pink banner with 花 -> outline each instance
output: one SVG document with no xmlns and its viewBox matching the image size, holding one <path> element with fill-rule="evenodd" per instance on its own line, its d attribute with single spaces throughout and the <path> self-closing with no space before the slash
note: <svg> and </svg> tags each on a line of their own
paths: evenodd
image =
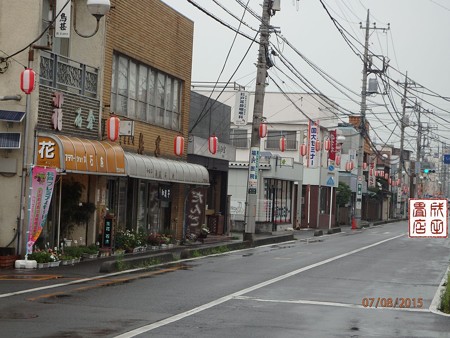
<svg viewBox="0 0 450 338">
<path fill-rule="evenodd" d="M 32 170 L 30 202 L 30 213 L 28 229 L 27 254 L 31 253 L 33 245 L 39 237 L 45 224 L 53 193 L 55 180 L 56 180 L 56 170 L 54 169 L 35 166 Z"/>
</svg>

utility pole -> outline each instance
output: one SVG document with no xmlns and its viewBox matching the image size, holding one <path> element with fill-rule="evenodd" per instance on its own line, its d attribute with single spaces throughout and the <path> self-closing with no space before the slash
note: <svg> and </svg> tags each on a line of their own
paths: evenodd
<svg viewBox="0 0 450 338">
<path fill-rule="evenodd" d="M 259 128 L 262 118 L 267 72 L 266 55 L 267 57 L 269 42 L 269 28 L 271 12 L 271 6 L 274 1 L 268 0 L 264 0 L 263 5 L 262 21 L 260 27 L 260 41 L 258 58 L 257 63 L 257 71 L 255 92 L 253 116 L 251 135 L 251 144 L 249 158 L 249 173 L 246 197 L 245 214 L 245 227 L 244 240 L 253 241 L 256 227 L 256 217 L 259 183 L 259 171 L 260 143 Z"/>
<path fill-rule="evenodd" d="M 371 64 L 369 57 L 369 31 L 380 29 L 385 31 L 389 28 L 377 28 L 375 23 L 373 27 L 369 27 L 369 10 L 367 10 L 366 26 L 364 28 L 360 22 L 360 28 L 365 30 L 365 39 L 363 61 L 363 73 L 361 97 L 361 114 L 359 130 L 360 128 L 360 135 L 358 151 L 358 185 L 361 185 L 361 190 L 358 186 L 356 198 L 355 215 L 354 215 L 357 227 L 360 228 L 361 226 L 362 193 L 363 172 L 364 152 L 364 146 L 367 135 L 366 128 L 366 121 L 365 117 L 367 106 L 366 102 L 367 90 L 367 79 L 368 73 L 381 73 L 385 71 L 386 64 L 383 57 L 383 66 L 381 70 L 376 70 L 369 68 L 369 63 Z"/>
<path fill-rule="evenodd" d="M 403 155 L 404 147 L 404 134 L 406 125 L 405 123 L 405 119 L 407 95 L 408 78 L 407 71 L 405 77 L 404 89 L 403 102 L 402 107 L 401 128 L 400 146 L 400 150 L 399 163 L 397 173 L 398 173 L 397 177 L 399 178 L 402 177 L 402 171 L 404 167 L 404 153 Z M 398 209 L 398 213 L 400 214 L 400 209 Z M 397 195 L 397 199 L 399 195 L 399 193 L 398 192 Z M 399 203 L 399 201 L 397 201 L 397 206 Z M 404 184 L 404 181 L 400 183 Z M 397 186 L 397 189 L 399 189 L 399 186 Z M 402 216 L 405 217 L 405 215 Z"/>
<path fill-rule="evenodd" d="M 419 196 L 418 191 L 418 185 L 419 183 L 417 179 L 418 177 L 420 180 L 421 174 L 421 147 L 422 129 L 421 120 L 420 122 L 421 114 L 421 108 L 419 105 L 417 110 L 418 114 L 418 128 L 417 145 L 417 149 L 416 153 L 417 153 L 415 172 L 416 170 L 416 182 L 415 197 L 418 198 L 423 196 Z M 423 189 L 422 178 L 420 184 L 421 189 Z M 423 195 L 423 190 L 422 193 Z"/>
</svg>

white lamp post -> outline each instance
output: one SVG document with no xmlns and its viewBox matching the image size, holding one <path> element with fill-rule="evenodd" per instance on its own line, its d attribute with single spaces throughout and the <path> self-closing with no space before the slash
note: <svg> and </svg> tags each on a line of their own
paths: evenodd
<svg viewBox="0 0 450 338">
<path fill-rule="evenodd" d="M 76 8 L 77 0 L 74 0 L 74 11 L 73 15 L 74 21 L 74 29 L 76 33 L 80 36 L 84 38 L 89 38 L 93 36 L 98 32 L 100 19 L 109 12 L 111 6 L 109 0 L 87 0 L 86 5 L 90 13 L 96 18 L 97 22 L 96 28 L 94 32 L 90 34 L 83 34 L 78 31 L 76 27 L 76 14 L 77 10 Z"/>
</svg>

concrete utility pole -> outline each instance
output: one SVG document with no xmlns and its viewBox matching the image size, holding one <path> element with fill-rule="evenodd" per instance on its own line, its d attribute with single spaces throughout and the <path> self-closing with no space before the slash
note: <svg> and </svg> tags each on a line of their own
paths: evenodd
<svg viewBox="0 0 450 338">
<path fill-rule="evenodd" d="M 415 167 L 416 175 L 416 181 L 415 198 L 418 198 L 423 196 L 419 196 L 418 189 L 418 187 L 417 189 L 419 183 L 417 179 L 421 177 L 421 147 L 422 129 L 421 120 L 420 122 L 421 114 L 421 107 L 419 106 L 417 107 L 416 107 L 418 114 L 418 129 L 417 144 L 416 169 Z M 423 189 L 422 179 L 420 185 L 421 189 Z M 421 194 L 423 194 L 423 191 L 421 191 Z"/>
<path fill-rule="evenodd" d="M 358 151 L 358 184 L 362 184 L 363 170 L 364 144 L 365 136 L 365 115 L 367 107 L 366 105 L 367 87 L 368 63 L 369 61 L 368 56 L 369 48 L 368 50 L 369 36 L 369 10 L 367 10 L 367 16 L 365 30 L 366 29 L 363 62 L 363 76 L 362 83 L 361 100 L 361 104 L 360 133 L 360 137 Z M 355 215 L 354 215 L 357 227 L 360 228 L 361 222 L 362 196 L 362 189 L 357 189 L 356 201 L 355 210 Z"/>
<path fill-rule="evenodd" d="M 246 199 L 245 216 L 245 227 L 244 240 L 248 240 L 252 241 L 254 239 L 258 196 L 259 182 L 259 171 L 260 143 L 259 128 L 262 118 L 267 72 L 266 57 L 268 52 L 269 38 L 269 28 L 271 9 L 270 7 L 273 1 L 269 0 L 264 0 L 263 6 L 262 21 L 260 27 L 260 43 L 257 64 L 257 71 L 255 92 L 253 118 L 251 133 L 251 144 L 249 158 L 249 172 Z"/>
<path fill-rule="evenodd" d="M 404 156 L 403 152 L 404 148 L 404 134 L 406 125 L 405 123 L 405 119 L 407 95 L 408 78 L 407 71 L 405 76 L 404 91 L 402 108 L 401 127 L 400 148 L 399 164 L 397 172 L 398 173 L 397 177 L 399 178 L 402 177 L 402 171 L 404 167 Z M 400 209 L 398 209 L 398 214 L 400 214 Z M 397 186 L 397 190 L 401 187 Z M 399 203 L 399 201 L 397 201 L 397 206 Z M 399 194 L 396 195 L 399 196 Z"/>
<path fill-rule="evenodd" d="M 367 107 L 366 101 L 367 93 L 367 79 L 368 73 L 381 73 L 385 71 L 385 65 L 383 57 L 383 66 L 381 70 L 369 69 L 369 30 L 375 30 L 380 29 L 385 31 L 389 28 L 377 28 L 375 23 L 373 27 L 369 27 L 369 10 L 367 10 L 367 18 L 365 28 L 360 23 L 360 28 L 365 30 L 365 39 L 363 61 L 363 73 L 361 97 L 360 137 L 358 151 L 358 185 L 360 185 L 357 190 L 355 210 L 355 215 L 354 215 L 357 227 L 360 228 L 361 224 L 362 194 L 362 183 L 364 178 L 363 173 L 364 151 L 364 147 L 366 136 L 366 122 L 365 115 Z"/>
</svg>

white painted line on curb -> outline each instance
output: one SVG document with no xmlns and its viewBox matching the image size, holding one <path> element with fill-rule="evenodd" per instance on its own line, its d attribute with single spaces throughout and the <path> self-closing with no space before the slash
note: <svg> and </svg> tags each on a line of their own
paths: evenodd
<svg viewBox="0 0 450 338">
<path fill-rule="evenodd" d="M 377 246 L 395 239 L 396 239 L 406 235 L 402 234 L 375 243 L 367 246 L 362 247 L 334 257 L 330 258 L 290 272 L 241 290 L 223 297 L 217 299 L 187 311 L 139 328 L 130 331 L 117 336 L 115 338 L 130 338 L 150 331 L 169 324 L 180 320 L 218 305 L 219 305 L 235 298 L 264 287 L 275 283 L 309 270 L 337 260 L 360 252 Z"/>
</svg>

